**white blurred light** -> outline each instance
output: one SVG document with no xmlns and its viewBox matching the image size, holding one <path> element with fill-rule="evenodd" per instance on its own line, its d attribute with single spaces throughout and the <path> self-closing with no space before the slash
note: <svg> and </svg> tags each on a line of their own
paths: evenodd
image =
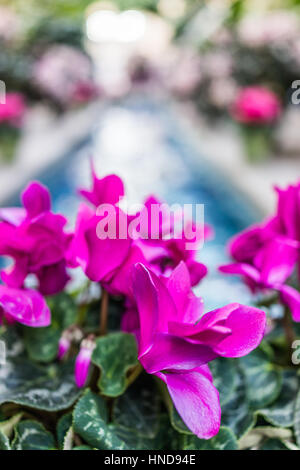
<svg viewBox="0 0 300 470">
<path fill-rule="evenodd" d="M 118 14 L 112 11 L 104 10 L 99 10 L 90 14 L 87 19 L 86 24 L 86 29 L 88 38 L 92 41 L 99 42 L 103 42 L 110 41 L 114 40 L 115 31 L 117 30 L 118 26 Z"/>
<path fill-rule="evenodd" d="M 120 13 L 107 10 L 98 10 L 89 15 L 86 22 L 86 30 L 88 39 L 95 42 L 121 42 L 128 43 L 137 41 L 144 36 L 146 28 L 146 19 L 144 13 L 134 10 L 130 10 Z"/>
<path fill-rule="evenodd" d="M 141 12 L 134 10 L 129 10 L 124 12 L 119 15 L 118 28 L 116 32 L 116 38 L 121 42 L 132 42 L 136 41 L 140 39 L 144 36 L 146 28 L 146 20 L 145 15 Z"/>
</svg>

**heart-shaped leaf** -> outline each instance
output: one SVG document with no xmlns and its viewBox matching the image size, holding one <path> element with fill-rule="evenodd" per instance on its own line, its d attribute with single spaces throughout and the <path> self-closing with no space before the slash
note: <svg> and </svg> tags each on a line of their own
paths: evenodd
<svg viewBox="0 0 300 470">
<path fill-rule="evenodd" d="M 73 427 L 75 432 L 84 440 L 87 445 L 100 450 L 157 450 L 171 446 L 170 442 L 173 437 L 173 433 L 170 429 L 169 422 L 167 416 L 161 416 L 157 433 L 154 438 L 147 438 L 140 434 L 138 425 L 133 429 L 129 428 L 113 423 L 109 424 L 106 402 L 103 398 L 88 391 L 80 399 L 75 407 L 73 415 Z"/>
<path fill-rule="evenodd" d="M 15 428 L 15 437 L 12 446 L 13 450 L 50 450 L 55 448 L 55 442 L 53 437 L 51 433 L 46 430 L 43 425 L 35 421 L 27 420 L 19 423 Z"/>
<path fill-rule="evenodd" d="M 52 318 L 52 326 L 58 329 L 63 330 L 74 324 L 76 321 L 78 310 L 78 308 L 74 299 L 71 295 L 65 292 L 62 292 L 54 296 L 48 297 L 47 302 L 51 310 Z"/>
<path fill-rule="evenodd" d="M 272 405 L 267 408 L 262 409 L 258 411 L 258 414 L 262 415 L 267 421 L 275 426 L 280 427 L 292 427 L 294 420 L 295 407 L 298 389 L 299 389 L 299 380 L 295 371 L 291 370 L 287 370 L 283 372 L 283 377 L 282 388 L 280 394 L 277 399 Z"/>
<path fill-rule="evenodd" d="M 42 410 L 53 411 L 63 410 L 68 408 L 76 401 L 80 394 L 80 390 L 75 386 L 73 371 L 74 365 L 72 361 L 67 363 L 48 366 L 39 366 L 26 359 L 18 357 L 7 361 L 5 365 L 0 367 L 0 404 L 10 402 Z"/>
<path fill-rule="evenodd" d="M 96 347 L 93 352 L 92 361 L 95 365 L 99 367 L 101 371 L 101 375 L 98 382 L 98 386 L 102 393 L 107 396 L 114 397 L 121 395 L 125 391 L 128 384 L 127 374 L 130 369 L 138 365 L 137 354 L 137 348 L 134 336 L 126 333 L 118 332 L 96 339 Z"/>
<path fill-rule="evenodd" d="M 134 431 L 140 436 L 147 438 L 154 438 L 158 432 L 158 429 L 160 418 L 159 414 L 161 402 L 157 390 L 155 382 L 150 375 L 144 374 L 132 385 L 128 389 L 124 394 L 117 399 L 113 409 L 114 423 L 128 431 Z"/>
<path fill-rule="evenodd" d="M 26 348 L 29 358 L 35 361 L 47 363 L 53 361 L 57 356 L 59 339 L 61 335 L 61 331 L 56 328 L 51 326 L 44 328 L 24 328 L 25 332 L 25 344 Z"/>
<path fill-rule="evenodd" d="M 238 372 L 237 379 L 237 387 L 233 392 L 231 398 L 222 408 L 221 421 L 222 425 L 231 429 L 235 436 L 239 439 L 253 427 L 255 423 L 256 419 L 253 412 L 250 408 L 249 403 L 246 396 L 246 392 L 244 380 L 243 376 Z"/>
<path fill-rule="evenodd" d="M 209 366 L 213 376 L 213 380 L 214 386 L 218 389 L 220 397 L 220 402 L 221 406 L 226 404 L 232 396 L 232 394 L 236 388 L 238 383 L 238 376 L 236 367 L 233 361 L 227 358 L 218 358 L 210 363 Z"/>
<path fill-rule="evenodd" d="M 239 359 L 239 362 L 241 366 L 241 370 L 245 378 L 246 391 L 246 395 L 249 401 L 250 407 L 256 410 L 267 406 L 276 400 L 280 393 L 282 384 L 282 375 L 280 370 L 276 366 L 272 364 L 265 350 L 258 348 L 249 355 Z"/>
<path fill-rule="evenodd" d="M 72 413 L 67 413 L 61 417 L 57 423 L 56 432 L 58 444 L 60 449 L 62 449 L 64 445 L 64 441 L 67 434 L 72 425 Z"/>
<path fill-rule="evenodd" d="M 105 450 L 117 450 L 128 449 L 124 442 L 116 436 L 114 432 L 111 431 L 108 425 L 108 413 L 106 403 L 103 398 L 89 391 L 88 390 L 78 402 L 75 407 L 73 414 L 73 422 L 74 430 L 86 443 L 94 448 Z"/>
</svg>

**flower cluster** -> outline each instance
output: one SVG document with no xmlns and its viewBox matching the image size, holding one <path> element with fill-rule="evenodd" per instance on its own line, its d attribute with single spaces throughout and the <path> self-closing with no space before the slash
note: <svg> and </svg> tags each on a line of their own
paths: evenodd
<svg viewBox="0 0 300 470">
<path fill-rule="evenodd" d="M 0 254 L 11 257 L 14 261 L 13 267 L 2 270 L 1 276 L 4 283 L 0 289 L 1 320 L 7 323 L 15 321 L 29 326 L 38 327 L 49 325 L 51 319 L 50 312 L 43 295 L 51 295 L 63 290 L 69 279 L 69 270 L 79 266 L 90 280 L 102 286 L 102 303 L 106 297 L 116 295 L 123 298 L 124 312 L 121 322 L 123 331 L 135 334 L 138 346 L 138 358 L 145 371 L 156 376 L 164 382 L 176 408 L 186 425 L 200 438 L 209 439 L 219 431 L 221 410 L 218 391 L 214 386 L 208 363 L 219 357 L 240 357 L 246 355 L 258 346 L 265 332 L 266 314 L 259 309 L 234 303 L 205 314 L 203 299 L 196 297 L 192 290 L 207 273 L 206 267 L 196 259 L 196 250 L 187 251 L 184 237 L 164 237 L 165 229 L 164 212 L 156 227 L 154 239 L 136 231 L 135 237 L 99 237 L 97 231 L 98 224 L 103 222 L 104 214 L 98 210 L 100 205 L 109 204 L 113 206 L 119 223 L 131 224 L 133 216 L 122 210 L 118 203 L 124 197 L 124 184 L 118 176 L 110 175 L 100 179 L 92 168 L 93 185 L 90 190 L 82 189 L 78 192 L 89 202 L 80 206 L 74 231 L 70 233 L 65 230 L 66 220 L 63 216 L 52 213 L 49 192 L 40 183 L 32 182 L 22 194 L 23 208 L 8 208 L 0 210 Z M 73 325 L 63 332 L 59 345 L 58 358 L 63 359 L 67 354 L 73 341 L 80 344 L 80 350 L 75 363 L 75 378 L 78 388 L 85 385 L 95 344 L 95 336 L 89 332 L 87 336 L 77 325 Z M 142 219 L 145 211 L 153 204 L 161 205 L 160 201 L 151 196 L 138 214 Z M 26 288 L 26 279 L 29 274 L 38 281 L 36 290 Z M 206 227 L 205 236 L 211 235 L 211 231 Z"/>
<path fill-rule="evenodd" d="M 0 103 L 0 125 L 3 124 L 9 125 L 15 127 L 19 127 L 22 122 L 26 109 L 25 101 L 22 94 L 18 93 L 14 93 L 6 93 L 5 99 L 5 103 Z"/>
<path fill-rule="evenodd" d="M 111 294 L 123 295 L 125 310 L 122 321 L 123 330 L 134 333 L 137 337 L 139 360 L 147 372 L 160 378 L 166 385 L 177 410 L 188 427 L 199 437 L 208 439 L 217 433 L 220 425 L 220 406 L 218 393 L 213 385 L 211 376 L 207 363 L 218 357 L 239 357 L 247 354 L 259 345 L 265 330 L 265 315 L 261 310 L 236 304 L 232 304 L 218 310 L 204 314 L 203 300 L 195 296 L 190 288 L 195 285 L 206 275 L 206 267 L 196 260 L 195 252 L 186 250 L 182 239 L 165 239 L 161 236 L 154 240 L 149 238 L 102 240 L 96 237 L 96 226 L 101 218 L 92 206 L 82 205 L 79 211 L 76 228 L 70 251 L 74 266 L 79 264 L 90 279 L 100 283 L 103 288 Z M 107 203 L 116 204 L 124 194 L 124 187 L 121 180 L 115 174 L 99 180 L 93 169 L 93 186 L 91 191 L 81 190 L 80 193 L 94 206 Z M 80 387 L 85 383 L 88 370 L 86 365 L 92 353 L 91 342 L 83 341 L 76 369 L 77 382 Z M 146 200 L 144 208 L 159 202 L 156 198 L 152 197 Z M 162 235 L 164 230 L 164 219 L 157 228 L 158 234 Z M 127 215 L 118 206 L 118 221 Z"/>
<path fill-rule="evenodd" d="M 275 215 L 271 218 L 258 225 L 252 226 L 234 238 L 229 245 L 229 251 L 235 263 L 222 266 L 219 268 L 222 273 L 241 275 L 252 291 L 275 291 L 279 293 L 281 302 L 291 310 L 294 321 L 300 322 L 300 292 L 290 285 L 289 281 L 296 267 L 299 263 L 300 247 L 300 183 L 297 184 L 289 186 L 284 190 L 277 188 L 278 201 Z"/>
<path fill-rule="evenodd" d="M 95 84 L 92 79 L 92 68 L 91 63 L 87 55 L 80 51 L 70 46 L 64 45 L 52 45 L 42 56 L 36 63 L 33 69 L 33 80 L 42 91 L 63 106 L 71 104 L 88 102 L 97 95 L 97 89 Z"/>
<path fill-rule="evenodd" d="M 62 290 L 69 279 L 66 269 L 66 259 L 65 255 L 72 236 L 64 231 L 67 220 L 61 215 L 54 214 L 51 210 L 50 196 L 48 190 L 38 182 L 32 182 L 22 193 L 23 208 L 4 208 L 0 210 L 0 254 L 14 259 L 14 264 L 1 271 L 1 277 L 6 286 L 1 289 L 0 302 L 6 318 L 10 317 L 23 324 L 36 327 L 50 325 L 50 313 L 41 294 L 46 295 L 54 294 Z M 25 280 L 30 273 L 37 278 L 39 285 L 39 292 L 25 289 Z M 28 306 L 22 301 L 28 297 Z"/>
</svg>

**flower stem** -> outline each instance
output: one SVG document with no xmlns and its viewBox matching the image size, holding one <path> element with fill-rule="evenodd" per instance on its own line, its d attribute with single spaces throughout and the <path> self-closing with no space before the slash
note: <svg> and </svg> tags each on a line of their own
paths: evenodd
<svg viewBox="0 0 300 470">
<path fill-rule="evenodd" d="M 107 291 L 103 289 L 102 292 L 101 300 L 100 315 L 100 335 L 105 335 L 107 331 L 108 308 L 109 296 Z"/>
<path fill-rule="evenodd" d="M 290 313 L 288 308 L 285 308 L 284 316 L 282 320 L 282 326 L 284 331 L 285 337 L 289 350 L 290 351 L 292 351 L 292 343 L 294 342 L 295 336 L 294 332 Z"/>
<path fill-rule="evenodd" d="M 128 377 L 127 382 L 127 384 L 128 386 L 132 384 L 140 374 L 143 370 L 143 366 L 142 368 L 141 364 L 137 364 L 137 365 L 132 371 Z"/>
</svg>

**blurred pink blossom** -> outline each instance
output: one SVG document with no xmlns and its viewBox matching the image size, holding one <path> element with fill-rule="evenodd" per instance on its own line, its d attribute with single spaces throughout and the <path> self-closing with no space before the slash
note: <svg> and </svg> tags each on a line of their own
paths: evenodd
<svg viewBox="0 0 300 470">
<path fill-rule="evenodd" d="M 64 105 L 74 102 L 84 102 L 90 100 L 96 93 L 96 87 L 92 79 L 92 67 L 89 58 L 83 53 L 73 47 L 62 45 L 54 45 L 49 48 L 34 66 L 33 75 L 34 80 L 40 89 L 59 102 Z"/>
<path fill-rule="evenodd" d="M 291 11 L 278 10 L 269 12 L 266 14 L 255 14 L 244 17 L 241 21 L 238 27 L 238 33 L 241 41 L 251 47 L 260 47 L 292 40 L 299 35 L 299 18 Z"/>
<path fill-rule="evenodd" d="M 281 113 L 281 105 L 277 96 L 270 90 L 261 86 L 251 86 L 243 89 L 239 92 L 231 109 L 231 113 L 234 119 L 242 123 L 263 124 L 271 123 L 279 117 Z"/>
<path fill-rule="evenodd" d="M 4 6 L 0 6 L 0 40 L 9 41 L 16 39 L 20 31 L 20 24 L 19 19 L 15 12 L 11 8 Z"/>
<path fill-rule="evenodd" d="M 189 51 L 183 51 L 183 54 L 177 58 L 177 62 L 172 66 L 168 78 L 168 87 L 176 94 L 183 97 L 187 96 L 193 93 L 196 88 L 200 83 L 202 79 L 201 61 L 199 56 Z"/>
<path fill-rule="evenodd" d="M 4 122 L 12 125 L 18 127 L 21 123 L 26 110 L 25 102 L 22 94 L 18 93 L 7 93 L 5 103 L 0 103 L 0 124 Z"/>
</svg>

